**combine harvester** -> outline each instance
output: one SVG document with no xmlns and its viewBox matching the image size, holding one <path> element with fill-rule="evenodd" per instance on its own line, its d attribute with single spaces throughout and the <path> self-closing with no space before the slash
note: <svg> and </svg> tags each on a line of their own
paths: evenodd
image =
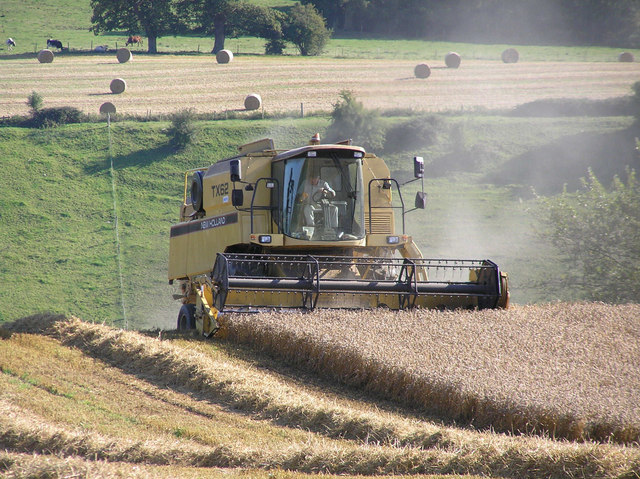
<svg viewBox="0 0 640 479">
<path fill-rule="evenodd" d="M 183 302 L 178 318 L 178 329 L 197 329 L 206 336 L 213 336 L 220 327 L 217 313 L 261 311 L 271 309 L 357 308 L 362 309 L 385 307 L 392 309 L 423 308 L 456 309 L 507 308 L 509 301 L 507 276 L 490 260 L 425 259 L 405 229 L 405 215 L 411 211 L 425 208 L 426 196 L 423 189 L 416 194 L 414 208 L 406 209 L 399 182 L 391 177 L 389 169 L 383 160 L 350 143 L 321 144 L 316 134 L 308 146 L 285 151 L 275 150 L 271 138 L 241 146 L 237 156 L 219 161 L 209 167 L 186 172 L 180 221 L 170 230 L 169 283 L 179 280 L 182 292 L 174 296 Z M 414 181 L 423 179 L 424 165 L 422 158 L 414 157 Z M 396 221 L 401 225 L 402 231 L 396 231 Z"/>
</svg>

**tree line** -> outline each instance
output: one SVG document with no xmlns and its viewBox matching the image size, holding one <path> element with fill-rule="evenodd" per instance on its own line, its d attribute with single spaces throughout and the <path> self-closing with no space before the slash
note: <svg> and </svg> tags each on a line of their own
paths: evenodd
<svg viewBox="0 0 640 479">
<path fill-rule="evenodd" d="M 302 0 L 303 3 L 312 4 L 325 17 L 328 27 L 337 32 L 392 36 L 421 39 L 478 43 L 544 44 L 623 46 L 640 46 L 640 3 L 636 0 L 403 0 Z"/>
<path fill-rule="evenodd" d="M 163 36 L 181 34 L 194 34 L 214 37 L 213 54 L 224 49 L 225 38 L 230 35 L 244 35 L 265 38 L 265 52 L 269 54 L 281 54 L 288 42 L 294 43 L 302 55 L 316 55 L 320 53 L 331 35 L 327 28 L 324 19 L 311 4 L 297 4 L 291 8 L 279 10 L 238 0 L 91 0 L 90 4 L 93 10 L 91 21 L 94 33 L 123 30 L 131 34 L 142 34 L 147 37 L 148 52 L 157 54 L 157 39 Z"/>
<path fill-rule="evenodd" d="M 640 47 L 640 2 L 636 0 L 337 0 L 303 0 L 292 7 L 275 9 L 241 0 L 91 0 L 93 29 L 95 33 L 124 30 L 131 34 L 144 34 L 148 39 L 149 53 L 157 53 L 157 38 L 168 35 L 195 34 L 214 37 L 213 53 L 223 50 L 226 36 L 244 35 L 265 38 L 265 53 L 281 54 L 288 42 L 293 43 L 303 56 L 320 54 L 332 32 L 348 35 L 362 35 L 446 41 L 486 43 L 590 45 Z"/>
</svg>

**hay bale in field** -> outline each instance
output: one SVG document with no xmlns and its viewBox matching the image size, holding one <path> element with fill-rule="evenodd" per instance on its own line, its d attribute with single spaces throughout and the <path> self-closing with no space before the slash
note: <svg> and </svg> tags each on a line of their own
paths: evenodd
<svg viewBox="0 0 640 479">
<path fill-rule="evenodd" d="M 230 50 L 226 50 L 224 49 L 219 51 L 216 55 L 217 64 L 218 63 L 223 64 L 230 63 L 233 59 L 233 54 Z"/>
<path fill-rule="evenodd" d="M 455 52 L 450 52 L 446 54 L 445 59 L 445 63 L 448 68 L 457 68 L 459 67 L 461 62 L 461 58 L 459 54 Z"/>
<path fill-rule="evenodd" d="M 110 102 L 105 102 L 100 106 L 99 111 L 102 114 L 110 114 L 112 115 L 116 113 L 116 108 L 114 104 Z"/>
<path fill-rule="evenodd" d="M 634 60 L 634 55 L 630 52 L 623 52 L 619 54 L 618 59 L 619 62 L 633 62 Z"/>
<path fill-rule="evenodd" d="M 52 51 L 48 49 L 43 49 L 43 50 L 38 51 L 37 58 L 40 63 L 52 63 L 54 58 L 54 55 Z"/>
<path fill-rule="evenodd" d="M 414 73 L 417 78 L 428 78 L 430 75 L 431 71 L 429 66 L 425 63 L 421 63 L 416 66 L 414 70 Z"/>
<path fill-rule="evenodd" d="M 255 110 L 259 109 L 262 105 L 261 95 L 257 94 L 254 93 L 247 96 L 244 101 L 244 105 L 246 110 Z"/>
<path fill-rule="evenodd" d="M 119 78 L 115 78 L 117 79 L 112 80 L 110 84 L 110 88 L 112 92 L 112 93 L 117 94 L 123 93 L 125 91 L 126 87 L 126 83 L 123 79 Z"/>
<path fill-rule="evenodd" d="M 517 63 L 519 59 L 519 55 L 518 51 L 514 48 L 508 48 L 502 52 L 501 58 L 504 63 Z"/>
<path fill-rule="evenodd" d="M 127 48 L 118 48 L 116 55 L 117 59 L 118 59 L 119 63 L 125 63 L 131 60 L 132 59 L 132 55 L 131 51 Z"/>
</svg>

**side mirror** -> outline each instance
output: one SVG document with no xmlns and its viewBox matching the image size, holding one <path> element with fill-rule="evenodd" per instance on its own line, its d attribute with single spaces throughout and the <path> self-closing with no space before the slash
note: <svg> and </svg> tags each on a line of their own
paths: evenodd
<svg viewBox="0 0 640 479">
<path fill-rule="evenodd" d="M 423 178 L 424 174 L 424 161 L 422 157 L 420 157 L 416 156 L 415 158 L 414 156 L 414 177 L 417 178 Z"/>
<path fill-rule="evenodd" d="M 230 178 L 232 182 L 237 182 L 241 181 L 241 162 L 239 159 L 235 159 L 230 161 Z"/>
<path fill-rule="evenodd" d="M 416 193 L 415 204 L 415 208 L 418 209 L 424 209 L 426 208 L 427 198 L 427 194 L 424 192 L 420 192 L 420 191 Z"/>
<path fill-rule="evenodd" d="M 241 206 L 244 202 L 244 195 L 242 190 L 231 190 L 231 204 L 234 206 Z"/>
<path fill-rule="evenodd" d="M 243 190 L 241 189 L 233 189 L 232 192 L 232 205 L 237 207 L 238 206 L 242 206 L 244 202 L 243 194 Z"/>
</svg>

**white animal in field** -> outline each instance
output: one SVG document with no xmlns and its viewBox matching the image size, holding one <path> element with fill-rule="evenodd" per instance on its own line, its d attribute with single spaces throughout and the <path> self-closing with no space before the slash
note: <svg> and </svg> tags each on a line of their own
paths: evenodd
<svg viewBox="0 0 640 479">
<path fill-rule="evenodd" d="M 108 45 L 99 45 L 94 48 L 94 51 L 100 53 L 106 53 L 108 49 Z"/>
<path fill-rule="evenodd" d="M 16 45 L 15 41 L 11 38 L 8 38 L 6 41 L 7 48 L 10 52 Z"/>
</svg>

